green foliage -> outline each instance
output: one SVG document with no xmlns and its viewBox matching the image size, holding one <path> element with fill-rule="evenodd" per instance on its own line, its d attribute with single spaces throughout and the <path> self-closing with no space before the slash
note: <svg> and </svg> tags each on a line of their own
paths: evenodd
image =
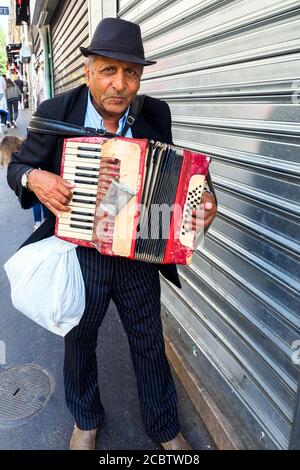
<svg viewBox="0 0 300 470">
<path fill-rule="evenodd" d="M 0 25 L 0 73 L 6 73 L 6 68 L 7 58 L 6 49 L 7 41 L 5 33 L 2 27 Z"/>
</svg>

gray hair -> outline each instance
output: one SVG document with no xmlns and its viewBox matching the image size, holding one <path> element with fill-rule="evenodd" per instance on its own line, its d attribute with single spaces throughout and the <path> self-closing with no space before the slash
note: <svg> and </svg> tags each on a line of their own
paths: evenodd
<svg viewBox="0 0 300 470">
<path fill-rule="evenodd" d="M 85 62 L 92 70 L 94 63 L 96 56 L 94 55 L 88 55 Z"/>
</svg>

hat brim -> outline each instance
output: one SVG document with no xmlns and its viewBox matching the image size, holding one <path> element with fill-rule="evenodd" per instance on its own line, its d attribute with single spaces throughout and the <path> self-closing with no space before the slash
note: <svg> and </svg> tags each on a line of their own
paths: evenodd
<svg viewBox="0 0 300 470">
<path fill-rule="evenodd" d="M 131 63 L 135 63 L 140 64 L 146 66 L 155 64 L 158 62 L 144 59 L 140 57 L 134 55 L 128 54 L 122 52 L 108 51 L 110 50 L 91 49 L 80 47 L 80 50 L 82 54 L 86 57 L 90 55 L 94 55 L 108 57 L 117 60 L 119 60 Z"/>
</svg>

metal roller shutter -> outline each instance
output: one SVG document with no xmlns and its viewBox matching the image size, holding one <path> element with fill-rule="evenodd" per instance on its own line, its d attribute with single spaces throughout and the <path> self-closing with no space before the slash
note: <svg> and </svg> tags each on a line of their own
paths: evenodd
<svg viewBox="0 0 300 470">
<path fill-rule="evenodd" d="M 38 106 L 42 100 L 40 94 L 41 84 L 39 83 L 41 79 L 41 66 L 44 66 L 43 62 L 44 58 L 40 35 L 39 36 L 38 31 L 33 31 L 31 41 L 32 39 L 34 57 L 34 61 L 31 61 L 30 66 L 32 79 L 30 89 L 30 97 L 29 101 L 31 110 L 36 110 Z"/>
<path fill-rule="evenodd" d="M 204 248 L 196 253 L 192 266 L 179 268 L 183 287 L 181 291 L 164 281 L 162 298 L 165 328 L 187 361 L 225 412 L 242 431 L 241 436 L 248 447 L 281 448 L 300 448 L 299 361 L 294 361 L 299 333 L 299 243 L 300 77 L 300 1 L 284 0 L 244 0 L 222 1 L 205 0 L 151 1 L 121 1 L 118 16 L 139 23 L 144 37 L 146 57 L 159 59 L 158 64 L 146 69 L 141 91 L 168 101 L 172 112 L 174 141 L 178 144 L 213 155 L 211 168 L 219 202 L 219 213 L 206 238 Z"/>
<path fill-rule="evenodd" d="M 79 46 L 87 46 L 89 42 L 88 11 L 88 0 L 69 1 L 60 2 L 60 6 L 51 23 L 52 61 L 53 59 L 54 93 L 55 95 L 72 88 L 84 82 L 84 72 L 83 67 L 84 59 L 79 50 Z"/>
</svg>

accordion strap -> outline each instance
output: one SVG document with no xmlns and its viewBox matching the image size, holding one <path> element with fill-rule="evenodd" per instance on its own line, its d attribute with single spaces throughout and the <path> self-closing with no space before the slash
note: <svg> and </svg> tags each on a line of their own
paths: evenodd
<svg viewBox="0 0 300 470">
<path fill-rule="evenodd" d="M 36 133 L 61 136 L 65 137 L 68 136 L 76 137 L 80 136 L 103 137 L 112 137 L 116 135 L 109 133 L 104 130 L 78 126 L 73 124 L 69 124 L 64 122 L 51 119 L 34 116 L 30 121 L 28 127 L 28 131 Z"/>
<path fill-rule="evenodd" d="M 69 124 L 65 122 L 51 119 L 34 116 L 30 121 L 28 127 L 28 131 L 36 133 L 61 136 L 69 136 L 76 137 L 80 136 L 103 137 L 115 137 L 117 134 L 110 133 L 102 129 L 97 129 Z M 125 136 L 129 128 L 133 125 L 139 114 L 144 103 L 145 95 L 137 95 L 129 110 L 125 125 L 121 134 L 121 136 Z"/>
<path fill-rule="evenodd" d="M 134 102 L 131 104 L 127 118 L 126 122 L 121 134 L 122 137 L 126 137 L 125 136 L 129 128 L 133 125 L 141 111 L 145 99 L 145 95 L 136 95 Z"/>
</svg>

